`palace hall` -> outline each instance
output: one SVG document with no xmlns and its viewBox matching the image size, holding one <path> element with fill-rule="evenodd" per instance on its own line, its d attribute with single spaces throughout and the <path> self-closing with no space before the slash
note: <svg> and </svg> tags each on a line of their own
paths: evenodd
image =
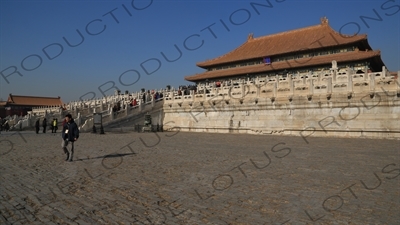
<svg viewBox="0 0 400 225">
<path fill-rule="evenodd" d="M 318 25 L 311 26 L 260 37 L 254 37 L 253 34 L 249 34 L 247 40 L 239 47 L 223 55 L 212 59 L 197 63 L 197 66 L 206 70 L 202 73 L 186 76 L 185 80 L 198 84 L 212 82 L 226 82 L 230 80 L 238 80 L 243 79 L 252 80 L 256 78 L 269 77 L 274 77 L 278 76 L 283 77 L 290 75 L 294 77 L 298 76 L 322 74 L 322 76 L 329 76 L 332 71 L 332 66 L 334 61 L 336 71 L 339 75 L 349 69 L 356 73 L 364 73 L 380 71 L 385 66 L 381 58 L 381 52 L 370 47 L 366 34 L 361 34 L 347 35 L 339 33 L 331 28 L 325 16 Z"/>
</svg>

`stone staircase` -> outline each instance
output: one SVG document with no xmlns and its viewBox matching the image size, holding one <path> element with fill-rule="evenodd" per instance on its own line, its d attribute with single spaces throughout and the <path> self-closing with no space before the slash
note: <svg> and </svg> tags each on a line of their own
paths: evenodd
<svg viewBox="0 0 400 225">
<path fill-rule="evenodd" d="M 149 102 L 145 104 L 140 105 L 133 107 L 127 107 L 117 112 L 112 112 L 110 113 L 106 111 L 102 113 L 102 122 L 103 128 L 105 132 L 116 131 L 131 131 L 135 129 L 135 125 L 144 125 L 144 115 L 148 114 L 152 115 L 152 119 L 153 125 L 162 125 L 163 113 L 163 107 L 164 103 L 162 98 L 158 100 Z M 93 114 L 86 114 L 84 119 L 79 128 L 81 132 L 91 132 L 93 129 Z M 96 128 L 99 129 L 99 126 L 96 125 Z"/>
</svg>

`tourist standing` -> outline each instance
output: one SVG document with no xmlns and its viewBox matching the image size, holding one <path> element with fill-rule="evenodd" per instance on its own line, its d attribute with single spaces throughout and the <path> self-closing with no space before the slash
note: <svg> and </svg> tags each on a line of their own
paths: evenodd
<svg viewBox="0 0 400 225">
<path fill-rule="evenodd" d="M 70 161 L 70 163 L 73 159 L 74 149 L 74 142 L 78 140 L 79 136 L 79 130 L 77 125 L 72 118 L 71 114 L 67 114 L 65 118 L 66 122 L 64 126 L 63 125 L 62 136 L 62 147 L 66 156 L 66 161 Z M 69 152 L 67 147 L 70 142 L 71 146 L 71 150 Z"/>
<path fill-rule="evenodd" d="M 52 122 L 52 133 L 56 133 L 56 132 L 58 128 L 58 122 L 56 118 L 54 118 Z"/>
<path fill-rule="evenodd" d="M 38 118 L 35 123 L 36 132 L 38 135 L 40 128 L 40 119 Z"/>
<path fill-rule="evenodd" d="M 52 121 L 48 124 L 50 124 L 50 127 L 53 134 L 53 128 L 54 130 L 53 125 L 53 121 Z M 53 118 L 53 120 L 54 120 L 54 119 Z"/>
<path fill-rule="evenodd" d="M 47 121 L 47 120 L 45 117 L 42 123 L 43 129 L 43 133 L 46 133 Z"/>
<path fill-rule="evenodd" d="M 142 98 L 143 103 L 146 103 L 146 93 L 143 93 Z"/>
<path fill-rule="evenodd" d="M 4 125 L 4 128 L 6 132 L 8 132 L 10 128 L 8 121 L 9 120 L 7 120 Z"/>
</svg>

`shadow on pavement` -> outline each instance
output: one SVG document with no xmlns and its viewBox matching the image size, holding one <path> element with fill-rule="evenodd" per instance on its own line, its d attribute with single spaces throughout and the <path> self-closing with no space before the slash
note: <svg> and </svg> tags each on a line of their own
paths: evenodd
<svg viewBox="0 0 400 225">
<path fill-rule="evenodd" d="M 102 156 L 95 157 L 82 159 L 77 159 L 74 161 L 83 161 L 87 160 L 100 159 L 109 158 L 122 157 L 132 155 L 136 155 L 136 153 L 124 153 L 120 154 L 116 153 L 114 154 L 109 154 Z"/>
</svg>

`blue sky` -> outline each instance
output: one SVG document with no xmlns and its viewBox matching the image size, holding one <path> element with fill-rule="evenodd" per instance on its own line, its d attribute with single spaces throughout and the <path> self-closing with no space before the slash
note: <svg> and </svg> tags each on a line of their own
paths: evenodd
<svg viewBox="0 0 400 225">
<path fill-rule="evenodd" d="M 36 1 L 0 0 L 0 71 L 6 78 L 0 75 L 0 97 L 5 101 L 10 93 L 17 95 L 50 96 L 60 96 L 64 102 L 95 97 L 102 97 L 102 93 L 109 95 L 114 92 L 113 85 L 121 90 L 138 91 L 142 88 L 150 89 L 163 88 L 168 84 L 176 86 L 189 83 L 184 80 L 184 76 L 200 73 L 203 69 L 196 67 L 196 63 L 222 55 L 236 48 L 246 41 L 248 34 L 252 33 L 256 37 L 319 24 L 321 17 L 326 16 L 332 28 L 345 34 L 366 33 L 372 48 L 381 50 L 382 59 L 391 72 L 400 70 L 400 0 L 348 1 L 324 0 L 313 1 L 299 0 L 270 0 L 270 7 L 257 7 L 259 13 L 251 6 L 250 2 L 268 5 L 268 0 L 242 1 L 189 1 L 136 0 L 132 1 L 46 0 Z M 362 16 L 376 19 L 369 19 L 361 20 Z M 171 61 L 169 62 L 163 57 L 162 52 Z M 23 76 L 13 73 L 17 69 Z M 176 50 L 175 45 L 180 49 L 182 55 Z M 85 39 L 79 36 L 77 29 Z M 64 38 L 74 47 L 69 46 Z"/>
</svg>

